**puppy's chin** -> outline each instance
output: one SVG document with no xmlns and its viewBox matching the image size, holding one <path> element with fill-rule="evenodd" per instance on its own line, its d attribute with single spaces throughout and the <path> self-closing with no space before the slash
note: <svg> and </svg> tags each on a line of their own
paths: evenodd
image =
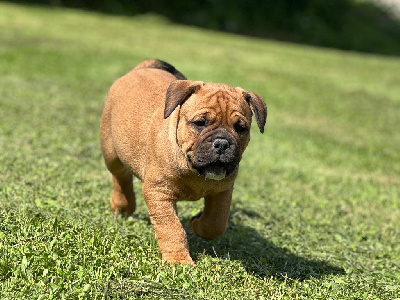
<svg viewBox="0 0 400 300">
<path fill-rule="evenodd" d="M 228 176 L 229 175 L 226 167 L 221 165 L 216 165 L 200 166 L 196 166 L 193 162 L 190 155 L 187 155 L 187 160 L 189 164 L 189 165 L 192 169 L 197 171 L 199 175 L 205 176 L 206 179 L 213 180 L 221 180 Z"/>
<path fill-rule="evenodd" d="M 226 168 L 219 166 L 209 166 L 204 168 L 203 172 L 206 179 L 217 180 L 221 180 L 225 178 L 227 174 L 227 172 Z"/>
</svg>

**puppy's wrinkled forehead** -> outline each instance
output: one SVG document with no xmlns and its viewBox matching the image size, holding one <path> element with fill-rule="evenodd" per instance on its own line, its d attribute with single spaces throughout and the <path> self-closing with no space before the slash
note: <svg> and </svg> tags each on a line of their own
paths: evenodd
<svg viewBox="0 0 400 300">
<path fill-rule="evenodd" d="M 203 110 L 208 109 L 225 114 L 229 114 L 235 111 L 239 112 L 245 116 L 251 118 L 251 112 L 250 108 L 248 104 L 239 91 L 235 88 L 224 84 L 206 83 L 201 87 L 199 91 L 190 98 L 182 107 L 186 111 L 186 103 L 191 112 L 198 112 Z"/>
</svg>

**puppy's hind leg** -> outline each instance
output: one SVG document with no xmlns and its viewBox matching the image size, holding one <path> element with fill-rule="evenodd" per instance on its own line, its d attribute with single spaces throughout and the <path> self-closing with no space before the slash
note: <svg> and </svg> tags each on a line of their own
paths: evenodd
<svg viewBox="0 0 400 300">
<path fill-rule="evenodd" d="M 120 163 L 121 167 L 119 170 L 114 169 L 112 172 L 113 176 L 112 176 L 114 187 L 112 196 L 111 207 L 112 211 L 118 214 L 124 214 L 128 216 L 132 214 L 136 210 L 136 205 L 135 196 L 133 188 L 133 180 L 132 173 L 124 167 L 118 158 L 118 162 L 114 162 L 114 166 Z"/>
<path fill-rule="evenodd" d="M 110 102 L 106 100 L 106 102 L 100 125 L 100 134 L 102 151 L 105 163 L 108 169 L 112 174 L 114 187 L 112 197 L 111 206 L 111 210 L 116 213 L 130 215 L 135 211 L 136 207 L 135 196 L 133 188 L 133 179 L 131 171 L 120 160 L 115 150 L 113 143 L 110 122 L 111 122 L 110 107 Z"/>
<path fill-rule="evenodd" d="M 128 168 L 124 166 L 124 165 L 116 155 L 115 151 L 111 151 L 115 155 L 109 155 L 112 153 L 107 153 L 107 155 L 104 155 L 106 165 L 108 169 L 112 174 L 113 184 L 114 185 L 111 204 L 111 209 L 114 213 L 120 214 L 130 215 L 135 211 L 136 207 L 135 195 L 133 187 L 133 178 L 132 174 Z M 106 152 L 104 148 L 102 152 Z"/>
</svg>

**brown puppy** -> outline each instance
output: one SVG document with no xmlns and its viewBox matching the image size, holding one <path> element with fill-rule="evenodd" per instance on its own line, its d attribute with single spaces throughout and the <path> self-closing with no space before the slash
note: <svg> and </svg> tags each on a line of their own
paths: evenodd
<svg viewBox="0 0 400 300">
<path fill-rule="evenodd" d="M 215 239 L 225 232 L 228 219 L 234 182 L 238 171 L 238 164 L 249 141 L 251 120 L 253 114 L 262 133 L 264 129 L 267 113 L 264 101 L 255 94 L 236 88 L 221 84 L 187 80 L 182 74 L 169 64 L 158 60 L 150 60 L 141 63 L 129 73 L 116 81 L 109 91 L 102 116 L 100 130 L 102 151 L 107 168 L 112 173 L 114 187 L 110 209 L 117 213 L 133 214 L 136 206 L 132 180 L 132 174 L 143 181 L 143 193 L 155 231 L 163 258 L 169 263 L 183 263 L 194 264 L 190 256 L 186 234 L 177 216 L 176 202 L 182 200 L 197 200 L 204 197 L 204 211 L 190 220 L 189 227 L 197 235 L 206 239 Z"/>
</svg>

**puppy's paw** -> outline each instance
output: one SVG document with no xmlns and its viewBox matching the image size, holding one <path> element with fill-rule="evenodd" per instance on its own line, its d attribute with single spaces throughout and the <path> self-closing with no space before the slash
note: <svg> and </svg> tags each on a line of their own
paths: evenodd
<svg viewBox="0 0 400 300">
<path fill-rule="evenodd" d="M 113 195 L 111 203 L 111 210 L 115 213 L 119 215 L 129 216 L 133 214 L 136 208 L 136 204 L 135 199 L 134 197 L 131 197 L 128 201 L 124 195 L 116 192 L 114 192 Z"/>
<path fill-rule="evenodd" d="M 190 256 L 191 255 L 189 255 L 185 253 L 167 253 L 162 255 L 163 259 L 170 265 L 177 264 L 187 265 L 196 266 L 196 265 Z"/>
<path fill-rule="evenodd" d="M 199 234 L 196 230 L 194 225 L 196 221 L 200 218 L 203 213 L 202 211 L 198 213 L 190 219 L 189 223 L 189 227 L 192 232 L 197 235 L 199 235 Z"/>
</svg>

